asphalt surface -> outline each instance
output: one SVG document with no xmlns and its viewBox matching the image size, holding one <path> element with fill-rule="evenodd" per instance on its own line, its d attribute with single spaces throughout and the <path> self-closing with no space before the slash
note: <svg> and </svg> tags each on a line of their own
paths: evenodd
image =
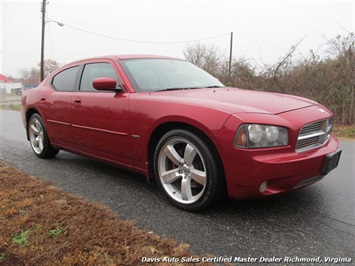
<svg viewBox="0 0 355 266">
<path fill-rule="evenodd" d="M 226 259 L 232 257 L 235 263 L 245 260 L 247 266 L 255 258 L 257 263 L 263 262 L 263 258 L 274 258 L 271 264 L 277 264 L 278 258 L 282 264 L 296 264 L 304 259 L 319 259 L 322 264 L 333 264 L 341 259 L 355 265 L 355 173 L 354 161 L 355 155 L 355 141 L 341 140 L 340 147 L 343 151 L 340 166 L 319 182 L 304 189 L 262 200 L 242 201 L 227 200 L 207 211 L 195 214 L 184 212 L 170 205 L 159 191 L 155 181 L 148 184 L 143 176 L 134 174 L 69 153 L 61 151 L 54 159 L 38 159 L 33 153 L 25 137 L 25 131 L 22 124 L 20 112 L 1 110 L 0 115 L 0 159 L 30 174 L 51 182 L 66 191 L 105 205 L 116 212 L 120 218 L 132 220 L 141 228 L 190 244 L 193 251 L 198 254 L 212 254 L 218 262 L 219 255 Z"/>
</svg>

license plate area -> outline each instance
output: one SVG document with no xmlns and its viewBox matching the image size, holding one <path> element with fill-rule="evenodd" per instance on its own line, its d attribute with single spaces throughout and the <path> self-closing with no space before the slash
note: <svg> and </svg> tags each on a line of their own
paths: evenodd
<svg viewBox="0 0 355 266">
<path fill-rule="evenodd" d="M 333 153 L 327 155 L 325 160 L 321 174 L 323 175 L 327 175 L 327 174 L 338 166 L 342 151 L 340 149 L 340 151 Z"/>
</svg>

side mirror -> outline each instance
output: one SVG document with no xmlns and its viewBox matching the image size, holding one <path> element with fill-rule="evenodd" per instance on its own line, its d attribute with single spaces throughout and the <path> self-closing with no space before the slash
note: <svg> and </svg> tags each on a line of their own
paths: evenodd
<svg viewBox="0 0 355 266">
<path fill-rule="evenodd" d="M 117 85 L 117 83 L 115 79 L 107 77 L 101 77 L 94 79 L 92 83 L 94 88 L 97 90 L 102 91 L 116 91 L 114 92 L 122 91 L 122 87 L 118 88 L 116 87 Z"/>
</svg>

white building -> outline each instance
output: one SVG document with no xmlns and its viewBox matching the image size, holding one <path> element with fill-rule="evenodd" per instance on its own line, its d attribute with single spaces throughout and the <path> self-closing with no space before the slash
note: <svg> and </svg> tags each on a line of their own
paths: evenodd
<svg viewBox="0 0 355 266">
<path fill-rule="evenodd" d="M 23 86 L 22 83 L 1 83 L 0 81 L 0 91 L 4 91 L 7 94 L 20 94 L 22 90 Z"/>
<path fill-rule="evenodd" d="M 20 94 L 23 88 L 23 87 L 22 83 L 14 83 L 9 79 L 3 75 L 1 73 L 0 76 L 0 90 L 1 94 Z"/>
</svg>

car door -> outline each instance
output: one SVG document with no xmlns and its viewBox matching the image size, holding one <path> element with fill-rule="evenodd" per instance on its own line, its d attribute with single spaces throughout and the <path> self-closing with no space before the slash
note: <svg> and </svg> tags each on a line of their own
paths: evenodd
<svg viewBox="0 0 355 266">
<path fill-rule="evenodd" d="M 48 135 L 50 136 L 52 143 L 68 146 L 74 141 L 72 137 L 72 129 L 71 124 L 72 94 L 77 88 L 77 79 L 79 71 L 79 67 L 78 65 L 72 66 L 58 73 L 49 81 L 50 85 L 45 90 L 40 92 L 40 98 L 41 104 L 40 108 L 46 123 Z"/>
<path fill-rule="evenodd" d="M 129 117 L 128 107 L 129 93 L 121 92 L 118 93 L 110 91 L 105 92 L 94 89 L 92 83 L 95 78 L 102 77 L 107 77 L 114 78 L 119 86 L 121 84 L 121 80 L 113 62 L 109 60 L 103 61 L 92 62 L 84 64 L 80 81 L 79 91 L 73 94 L 72 99 L 72 128 L 76 146 L 83 152 L 102 158 L 123 164 L 131 165 L 130 137 L 128 115 Z"/>
</svg>

